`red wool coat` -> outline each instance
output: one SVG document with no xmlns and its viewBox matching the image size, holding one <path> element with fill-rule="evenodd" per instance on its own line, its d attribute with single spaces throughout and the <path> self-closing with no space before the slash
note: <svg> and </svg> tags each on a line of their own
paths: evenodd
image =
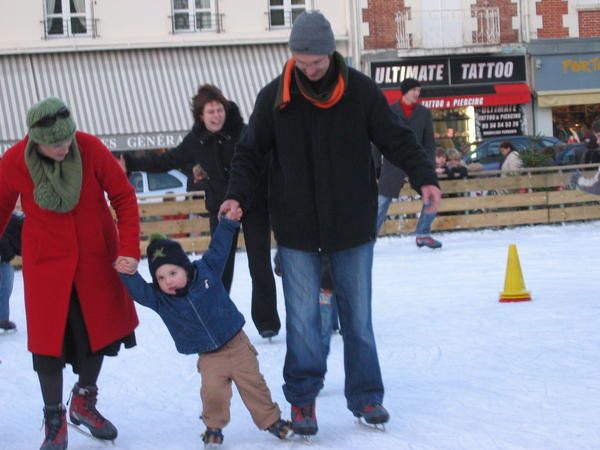
<svg viewBox="0 0 600 450">
<path fill-rule="evenodd" d="M 23 270 L 28 338 L 28 349 L 33 353 L 52 356 L 61 355 L 71 290 L 74 285 L 77 291 L 92 350 L 96 351 L 117 340 L 130 334 L 139 323 L 133 303 L 112 264 L 118 256 L 128 256 L 139 259 L 139 215 L 135 193 L 116 159 L 97 137 L 77 131 L 76 138 L 81 155 L 83 175 L 80 199 L 75 208 L 66 214 L 41 209 L 33 199 L 34 185 L 25 162 L 24 154 L 27 137 L 8 150 L 0 161 L 0 235 L 4 230 L 19 195 L 25 215 L 22 239 Z M 117 227 L 111 215 L 105 196 L 105 191 L 117 215 Z"/>
</svg>

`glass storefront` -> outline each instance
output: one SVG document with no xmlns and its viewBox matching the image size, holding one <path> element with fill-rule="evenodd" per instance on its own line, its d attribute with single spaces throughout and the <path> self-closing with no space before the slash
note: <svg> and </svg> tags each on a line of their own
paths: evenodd
<svg viewBox="0 0 600 450">
<path fill-rule="evenodd" d="M 596 120 L 600 120 L 600 104 L 591 104 L 587 105 L 573 105 L 569 106 L 553 107 L 552 110 L 553 135 L 563 141 L 568 143 L 581 142 L 590 137 L 592 133 L 590 130 L 592 123 Z"/>
<path fill-rule="evenodd" d="M 431 110 L 432 114 L 434 135 L 436 145 L 445 149 L 454 148 L 460 150 L 468 144 L 476 140 L 475 127 L 475 108 L 471 106 L 467 107 L 447 109 L 437 109 Z"/>
</svg>

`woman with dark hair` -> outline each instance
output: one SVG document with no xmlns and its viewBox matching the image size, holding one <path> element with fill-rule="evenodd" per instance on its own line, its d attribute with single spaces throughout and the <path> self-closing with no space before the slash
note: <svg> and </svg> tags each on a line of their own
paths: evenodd
<svg viewBox="0 0 600 450">
<path fill-rule="evenodd" d="M 500 170 L 507 173 L 514 171 L 523 167 L 523 163 L 517 150 L 511 141 L 507 141 L 501 142 L 499 147 L 501 153 L 503 157 L 502 161 L 500 165 Z"/>
<path fill-rule="evenodd" d="M 138 323 L 135 307 L 115 269 L 135 270 L 139 256 L 139 216 L 135 192 L 120 168 L 116 159 L 97 137 L 78 131 L 69 109 L 60 99 L 50 97 L 31 107 L 27 114 L 28 135 L 6 152 L 0 164 L 0 235 L 4 230 L 19 197 L 25 217 L 22 234 L 23 273 L 27 324 L 28 348 L 33 357 L 33 367 L 39 378 L 44 404 L 45 439 L 40 450 L 63 450 L 67 448 L 66 410 L 63 401 L 63 368 L 68 362 L 79 377 L 71 392 L 68 414 L 72 423 L 86 426 L 95 438 L 113 441 L 117 435 L 117 428 L 96 409 L 98 393 L 97 383 L 104 356 L 116 356 L 122 344 L 130 348 L 136 344 L 134 330 Z M 108 206 L 107 197 L 116 214 L 116 224 Z"/>
<path fill-rule="evenodd" d="M 184 170 L 198 164 L 204 169 L 208 176 L 205 188 L 206 207 L 209 212 L 211 236 L 218 225 L 218 213 L 220 205 L 224 201 L 229 179 L 230 164 L 237 143 L 245 126 L 238 107 L 234 102 L 227 100 L 219 89 L 211 84 L 201 85 L 192 100 L 192 112 L 194 123 L 192 129 L 185 137 L 180 145 L 162 154 L 137 158 L 125 155 L 122 160 L 127 171 L 163 172 L 174 169 Z M 252 284 L 252 319 L 261 336 L 268 338 L 278 334 L 280 327 L 280 320 L 277 312 L 275 283 L 270 258 L 270 225 L 267 202 L 267 161 L 265 161 L 262 182 L 251 207 L 242 220 L 243 232 Z M 222 279 L 224 285 L 229 292 L 232 284 L 236 247 L 238 239 L 236 234 Z M 188 173 L 188 190 L 193 190 L 193 177 Z"/>
</svg>

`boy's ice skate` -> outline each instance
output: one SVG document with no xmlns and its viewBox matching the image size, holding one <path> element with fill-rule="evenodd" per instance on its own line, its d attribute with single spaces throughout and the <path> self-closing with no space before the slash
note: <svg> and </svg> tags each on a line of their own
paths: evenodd
<svg viewBox="0 0 600 450">
<path fill-rule="evenodd" d="M 76 425 L 83 425 L 89 429 L 91 436 L 97 439 L 112 441 L 116 438 L 118 433 L 116 428 L 110 421 L 103 417 L 96 408 L 98 390 L 96 386 L 81 387 L 76 383 L 72 391 L 70 400 L 69 415 L 71 422 Z"/>
<path fill-rule="evenodd" d="M 211 449 L 218 448 L 223 444 L 224 437 L 220 428 L 213 428 L 207 427 L 205 431 L 202 435 L 202 440 L 206 449 Z"/>
<path fill-rule="evenodd" d="M 292 436 L 293 434 L 292 426 L 292 422 L 280 419 L 273 424 L 267 428 L 267 431 L 278 438 L 284 440 Z"/>
</svg>

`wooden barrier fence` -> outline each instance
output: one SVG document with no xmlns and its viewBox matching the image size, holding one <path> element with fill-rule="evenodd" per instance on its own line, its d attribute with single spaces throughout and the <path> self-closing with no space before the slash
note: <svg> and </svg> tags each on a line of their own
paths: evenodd
<svg viewBox="0 0 600 450">
<path fill-rule="evenodd" d="M 518 174 L 502 177 L 498 171 L 470 173 L 468 179 L 458 180 L 440 180 L 443 198 L 441 207 L 433 224 L 433 231 L 489 228 L 532 224 L 543 224 L 600 219 L 600 196 L 585 194 L 568 186 L 570 175 L 574 169 L 581 169 L 586 176 L 593 176 L 599 165 L 575 165 L 543 168 L 533 168 L 521 169 Z M 204 252 L 210 243 L 209 220 L 204 201 L 196 192 L 188 194 L 171 194 L 163 196 L 140 196 L 141 236 L 140 247 L 144 256 L 150 234 L 160 233 L 179 241 L 187 252 Z M 401 192 L 401 200 L 392 202 L 380 234 L 387 235 L 410 233 L 414 231 L 422 203 L 416 192 L 406 185 Z M 239 246 L 244 247 L 243 235 L 240 235 Z M 20 265 L 20 259 L 15 258 L 15 265 Z M 357 215 L 363 210 L 358 206 Z"/>
<path fill-rule="evenodd" d="M 469 178 L 461 180 L 440 180 L 443 197 L 442 203 L 432 227 L 433 231 L 487 228 L 532 224 L 546 224 L 581 220 L 600 219 L 600 196 L 590 195 L 574 189 L 568 186 L 570 175 L 574 169 L 583 170 L 586 176 L 592 176 L 597 169 L 598 165 L 575 165 L 540 168 L 521 169 L 514 175 L 500 176 L 500 171 L 488 171 L 469 174 Z M 406 185 L 401 192 L 401 200 L 390 204 L 387 219 L 381 230 L 382 235 L 414 232 L 422 203 L 416 192 Z"/>
</svg>

